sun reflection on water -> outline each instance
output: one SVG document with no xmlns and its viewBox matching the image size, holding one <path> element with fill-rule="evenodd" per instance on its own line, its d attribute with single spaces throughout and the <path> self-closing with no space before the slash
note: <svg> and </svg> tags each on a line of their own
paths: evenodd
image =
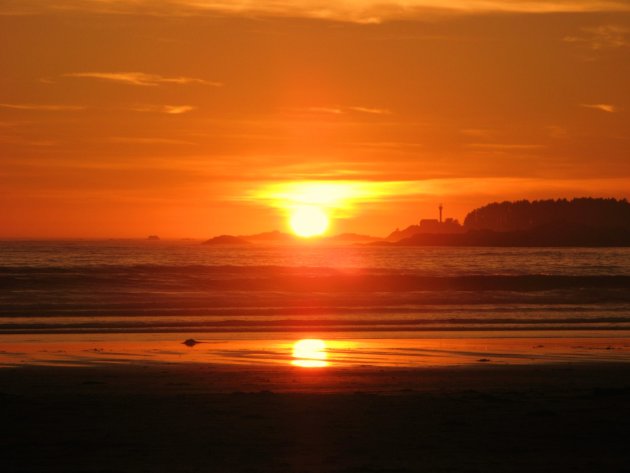
<svg viewBox="0 0 630 473">
<path fill-rule="evenodd" d="M 292 355 L 294 359 L 292 360 L 291 364 L 295 366 L 306 368 L 318 368 L 328 366 L 326 347 L 326 342 L 320 339 L 303 339 L 295 342 L 293 346 L 293 351 Z"/>
</svg>

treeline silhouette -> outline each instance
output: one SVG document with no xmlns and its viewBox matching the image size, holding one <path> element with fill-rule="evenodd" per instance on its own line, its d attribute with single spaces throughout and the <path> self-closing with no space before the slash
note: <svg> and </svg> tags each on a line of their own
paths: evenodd
<svg viewBox="0 0 630 473">
<path fill-rule="evenodd" d="M 565 199 L 551 200 L 538 200 L 534 201 L 524 200 L 513 202 L 492 203 L 471 211 L 465 218 L 464 225 L 467 230 L 489 230 L 497 232 L 516 232 L 537 229 L 537 228 L 565 224 L 569 227 L 576 226 L 590 227 L 591 229 L 608 230 L 618 229 L 623 230 L 630 230 L 630 203 L 625 199 L 620 200 L 597 198 L 577 198 L 570 200 Z"/>
<path fill-rule="evenodd" d="M 630 203 L 626 200 L 595 198 L 577 198 L 570 200 L 564 199 L 492 203 L 471 211 L 464 220 L 464 232 L 454 233 L 417 233 L 392 243 L 398 245 L 423 246 L 497 246 L 552 247 L 556 246 L 573 247 L 601 247 L 630 246 Z"/>
</svg>

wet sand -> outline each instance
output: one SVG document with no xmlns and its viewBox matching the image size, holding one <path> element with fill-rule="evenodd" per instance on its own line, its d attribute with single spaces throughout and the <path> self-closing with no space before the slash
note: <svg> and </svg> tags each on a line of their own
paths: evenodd
<svg viewBox="0 0 630 473">
<path fill-rule="evenodd" d="M 0 369 L 0 418 L 4 419 L 0 450 L 4 472 L 204 472 L 323 472 L 477 472 L 573 472 L 630 471 L 630 452 L 627 441 L 630 426 L 630 363 L 582 363 L 507 365 L 484 364 L 400 369 L 367 367 L 307 369 L 288 366 L 250 366 L 171 363 L 125 363 L 70 367 L 30 366 Z"/>
<path fill-rule="evenodd" d="M 482 331 L 464 331 L 409 333 L 389 333 L 387 339 L 379 333 L 360 333 L 365 338 L 350 338 L 357 333 L 321 333 L 309 334 L 311 339 L 325 336 L 326 365 L 337 368 L 372 367 L 414 368 L 474 365 L 484 362 L 495 364 L 524 364 L 618 362 L 630 362 L 630 332 L 623 330 L 595 331 L 516 331 L 486 332 Z M 85 366 L 109 364 L 141 364 L 170 363 L 284 367 L 292 363 L 294 344 L 304 336 L 298 333 L 267 334 L 254 338 L 244 338 L 246 334 L 232 334 L 233 338 L 206 338 L 203 333 L 189 334 L 141 334 L 42 334 L 0 335 L 0 368 L 28 365 L 73 366 Z M 202 342 L 191 346 L 182 343 L 186 337 Z"/>
</svg>

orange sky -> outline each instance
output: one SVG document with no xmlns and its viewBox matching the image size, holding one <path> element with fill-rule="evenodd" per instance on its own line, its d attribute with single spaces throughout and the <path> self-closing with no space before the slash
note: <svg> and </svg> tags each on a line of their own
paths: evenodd
<svg viewBox="0 0 630 473">
<path fill-rule="evenodd" d="M 332 232 L 353 231 L 380 235 L 437 214 L 436 206 L 443 201 L 447 214 L 461 219 L 474 207 L 496 199 L 590 196 L 630 197 L 630 3 L 617 1 L 426 0 L 322 2 L 312 1 L 132 0 L 0 0 L 0 237 L 143 237 L 151 233 L 166 237 L 207 237 L 220 233 L 240 234 L 286 228 L 286 216 L 259 195 L 261 189 L 293 181 L 337 181 L 380 184 L 387 190 L 353 203 L 352 211 L 333 222 Z"/>
</svg>

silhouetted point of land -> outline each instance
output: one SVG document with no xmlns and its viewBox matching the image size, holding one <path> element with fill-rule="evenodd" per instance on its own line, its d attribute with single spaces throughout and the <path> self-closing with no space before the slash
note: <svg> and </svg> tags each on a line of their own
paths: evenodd
<svg viewBox="0 0 630 473">
<path fill-rule="evenodd" d="M 394 244 L 404 246 L 462 246 L 531 247 L 599 247 L 630 246 L 630 204 L 625 200 L 586 198 L 578 198 L 571 200 L 567 199 L 492 203 L 471 211 L 467 216 L 462 227 L 456 220 L 448 219 L 443 222 L 435 220 L 422 220 L 419 225 L 411 226 L 402 231 L 397 230 L 388 236 L 385 242 L 376 242 L 375 244 Z"/>
<path fill-rule="evenodd" d="M 283 245 L 281 244 L 293 245 L 317 243 L 328 244 L 346 244 L 367 243 L 381 240 L 379 238 L 370 236 L 353 233 L 344 233 L 332 236 L 328 236 L 314 237 L 306 239 L 287 233 L 281 232 L 276 230 L 257 234 L 236 236 L 230 235 L 221 235 L 207 240 L 202 244 L 213 245 L 239 245 L 262 244 Z"/>
<path fill-rule="evenodd" d="M 234 245 L 250 245 L 250 242 L 242 238 L 230 235 L 221 235 L 212 238 L 202 243 L 208 245 L 227 245 L 225 246 Z"/>
<path fill-rule="evenodd" d="M 411 225 L 402 230 L 397 229 L 383 239 L 354 233 L 345 233 L 333 236 L 304 239 L 291 234 L 275 231 L 239 236 L 223 235 L 212 238 L 203 243 L 210 245 L 245 245 L 253 243 L 266 244 L 307 244 L 312 243 L 335 244 L 359 244 L 417 246 L 541 247 L 603 247 L 630 246 L 630 204 L 626 199 L 576 198 L 571 200 L 564 199 L 491 203 L 471 211 L 466 217 L 463 225 L 453 218 L 442 219 L 442 206 L 439 219 L 421 219 L 418 224 Z"/>
</svg>

